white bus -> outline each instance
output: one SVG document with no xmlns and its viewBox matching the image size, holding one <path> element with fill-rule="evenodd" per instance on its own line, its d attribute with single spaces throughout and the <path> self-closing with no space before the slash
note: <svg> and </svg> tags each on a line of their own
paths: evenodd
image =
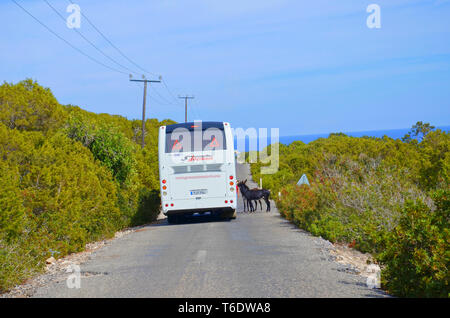
<svg viewBox="0 0 450 318">
<path fill-rule="evenodd" d="M 236 188 L 236 171 L 234 149 L 234 142 L 230 125 L 226 122 L 210 122 L 196 121 L 194 122 L 184 123 L 165 126 L 161 126 L 159 130 L 159 167 L 161 202 L 162 211 L 168 218 L 169 223 L 177 223 L 182 216 L 208 213 L 230 219 L 236 218 L 237 193 Z"/>
</svg>

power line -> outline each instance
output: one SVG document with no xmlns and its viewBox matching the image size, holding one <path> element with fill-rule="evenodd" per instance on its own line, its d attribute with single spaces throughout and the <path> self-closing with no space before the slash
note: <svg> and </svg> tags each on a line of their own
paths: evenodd
<svg viewBox="0 0 450 318">
<path fill-rule="evenodd" d="M 16 1 L 14 0 L 10 0 L 14 3 L 26 13 L 30 16 L 42 26 L 48 30 L 48 31 L 75 50 L 81 54 L 88 58 L 92 61 L 104 67 L 116 72 L 123 74 L 128 75 L 127 73 L 114 68 L 107 65 L 103 63 L 92 57 L 66 40 L 42 22 L 22 6 Z"/>
<path fill-rule="evenodd" d="M 163 99 L 169 103 L 171 103 L 173 105 L 179 105 L 178 102 L 178 100 L 169 88 L 167 84 L 162 76 L 160 76 L 160 79 L 166 89 L 169 94 L 169 95 L 173 100 L 173 102 L 168 101 L 167 99 L 162 96 L 157 92 L 156 93 Z"/>
<path fill-rule="evenodd" d="M 108 39 L 104 33 L 100 31 L 90 19 L 81 11 L 81 14 L 92 27 L 109 43 L 119 54 L 132 64 L 144 72 L 154 76 L 160 76 L 156 74 L 148 71 L 143 68 L 122 52 L 117 46 L 112 43 L 112 41 Z M 70 3 L 74 4 L 73 0 L 69 0 Z"/>
<path fill-rule="evenodd" d="M 155 89 L 154 92 L 155 90 L 155 92 L 162 100 L 170 105 L 176 105 L 175 103 L 168 100 L 164 97 Z"/>
<path fill-rule="evenodd" d="M 78 30 L 75 28 L 71 29 L 73 30 L 79 35 L 87 42 L 99 52 L 104 56 L 117 65 L 130 72 L 135 74 L 139 74 L 118 62 L 114 59 L 108 55 L 99 48 L 92 42 L 87 38 Z M 65 23 L 66 19 L 46 0 L 42 0 L 64 21 Z"/>
<path fill-rule="evenodd" d="M 81 14 L 86 20 L 103 38 L 106 41 L 123 57 L 129 62 L 138 68 L 142 71 L 149 74 L 149 75 L 156 76 L 160 77 L 161 76 L 151 72 L 150 72 L 145 69 L 129 57 L 112 42 L 81 10 Z M 174 101 L 178 100 L 169 88 L 167 84 L 163 78 L 161 78 L 161 80 L 164 86 L 169 93 L 169 94 Z M 160 95 L 157 90 L 155 90 L 158 95 L 164 100 L 168 103 L 172 103 Z M 74 4 L 75 3 L 71 0 L 67 0 L 72 4 Z"/>
<path fill-rule="evenodd" d="M 148 97 L 159 105 L 162 106 L 181 106 L 180 104 L 168 103 L 165 102 L 160 99 L 156 98 L 156 96 L 152 96 L 151 94 L 154 90 L 156 93 L 156 86 L 150 86 L 149 89 L 149 95 Z"/>
<path fill-rule="evenodd" d="M 175 96 L 168 87 L 168 86 L 165 81 L 163 77 L 161 77 L 161 80 L 163 84 L 171 96 L 171 98 L 172 96 L 174 100 L 177 100 L 177 96 L 176 98 Z"/>
<path fill-rule="evenodd" d="M 159 105 L 166 106 L 176 106 L 181 107 L 181 105 L 180 104 L 176 104 L 167 100 L 162 96 L 157 91 L 155 86 L 153 86 L 153 91 L 151 92 L 155 92 L 159 97 L 159 99 L 156 98 L 156 96 L 151 96 L 149 97 L 156 101 Z"/>
<path fill-rule="evenodd" d="M 173 106 L 170 104 L 168 104 L 161 102 L 162 101 L 158 99 L 153 96 L 149 95 L 149 99 L 150 99 L 157 103 L 158 105 L 163 106 Z"/>
<path fill-rule="evenodd" d="M 114 67 L 108 65 L 100 61 L 86 53 L 71 43 L 54 31 L 51 28 L 41 21 L 30 12 L 21 5 L 15 0 L 10 0 L 21 9 L 42 26 L 59 39 L 76 51 L 97 64 L 102 66 L 112 71 L 122 74 L 129 75 L 129 74 Z M 147 73 L 153 75 L 157 74 L 147 71 L 134 62 L 129 58 L 116 46 L 112 42 L 89 20 L 85 14 L 81 13 L 82 15 L 95 30 L 115 49 L 125 58 L 131 63 L 143 71 Z M 85 37 L 82 33 L 75 29 L 74 29 L 78 34 L 96 49 L 106 57 L 121 67 L 130 71 L 133 73 L 138 74 L 125 66 L 124 66 L 110 57 L 106 54 L 93 43 Z M 161 76 L 161 81 L 155 81 L 158 82 L 162 82 L 164 86 L 172 98 L 176 101 L 177 99 L 168 86 L 164 79 Z M 49 7 L 56 13 L 65 21 L 64 17 L 51 5 L 48 1 L 44 0 Z M 169 103 L 166 105 L 180 105 L 169 101 L 165 98 L 155 89 L 156 94 Z M 185 118 L 187 118 L 187 106 L 185 112 Z M 71 0 L 68 1 L 74 4 Z M 191 100 L 191 97 L 187 98 Z M 187 99 L 186 102 L 187 105 Z"/>
</svg>

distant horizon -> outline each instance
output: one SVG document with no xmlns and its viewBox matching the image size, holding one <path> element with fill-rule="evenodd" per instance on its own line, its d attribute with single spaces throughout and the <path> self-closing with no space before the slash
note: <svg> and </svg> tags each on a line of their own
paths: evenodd
<svg viewBox="0 0 450 318">
<path fill-rule="evenodd" d="M 397 128 L 381 129 L 350 131 L 333 131 L 320 133 L 306 134 L 298 134 L 280 135 L 280 137 L 287 137 L 306 136 L 328 135 L 330 134 L 335 133 L 351 134 L 368 133 L 372 133 L 386 131 L 402 131 L 406 130 L 410 131 L 415 123 L 410 126 L 412 127 L 404 128 Z M 437 126 L 432 123 L 429 124 L 436 127 L 434 128 L 437 129 L 441 129 L 441 130 L 445 129 L 446 131 L 450 130 L 450 124 L 448 125 L 441 125 Z"/>
<path fill-rule="evenodd" d="M 291 135 L 279 135 L 279 143 L 286 145 L 288 145 L 296 141 L 301 141 L 307 144 L 307 143 L 312 142 L 320 138 L 327 138 L 330 134 L 337 133 L 342 133 L 348 136 L 353 137 L 360 138 L 365 136 L 379 138 L 383 137 L 385 135 L 393 139 L 400 139 L 411 130 L 411 126 L 410 128 L 391 129 L 385 129 L 365 131 L 341 132 L 333 132 L 317 134 Z M 448 132 L 450 131 L 450 124 L 445 126 L 435 126 L 435 129 L 439 129 Z M 249 144 L 249 138 L 245 138 L 245 151 L 256 150 L 255 148 L 250 149 Z M 234 148 L 237 149 L 237 139 L 234 135 Z M 270 134 L 267 138 L 267 146 L 271 144 Z M 256 138 L 258 143 L 259 139 L 260 138 Z M 258 144 L 256 147 L 258 148 Z"/>
</svg>

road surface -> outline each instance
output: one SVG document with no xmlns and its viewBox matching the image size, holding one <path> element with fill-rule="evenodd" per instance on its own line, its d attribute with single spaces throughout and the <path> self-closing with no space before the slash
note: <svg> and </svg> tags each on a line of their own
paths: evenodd
<svg viewBox="0 0 450 318">
<path fill-rule="evenodd" d="M 219 221 L 206 218 L 181 224 L 169 225 L 165 220 L 115 240 L 93 254 L 90 260 L 81 265 L 82 278 L 80 289 L 68 288 L 65 281 L 52 283 L 37 290 L 34 297 L 379 297 L 384 295 L 380 291 L 367 289 L 364 277 L 342 271 L 342 266 L 332 260 L 326 250 L 327 242 L 300 230 L 281 218 L 274 206 L 269 214 L 261 210 L 251 214 L 242 212 L 243 204 L 239 197 L 238 219 L 231 221 Z M 249 178 L 248 166 L 238 165 L 238 179 Z"/>
</svg>

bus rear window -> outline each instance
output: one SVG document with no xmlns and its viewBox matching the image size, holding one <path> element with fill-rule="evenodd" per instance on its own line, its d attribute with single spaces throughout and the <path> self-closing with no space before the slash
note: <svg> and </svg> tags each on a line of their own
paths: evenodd
<svg viewBox="0 0 450 318">
<path fill-rule="evenodd" d="M 196 127 L 179 127 L 175 129 L 166 131 L 166 153 L 201 151 L 207 151 L 226 150 L 226 140 L 223 125 L 222 128 L 218 127 L 211 127 L 204 130 Z"/>
</svg>

